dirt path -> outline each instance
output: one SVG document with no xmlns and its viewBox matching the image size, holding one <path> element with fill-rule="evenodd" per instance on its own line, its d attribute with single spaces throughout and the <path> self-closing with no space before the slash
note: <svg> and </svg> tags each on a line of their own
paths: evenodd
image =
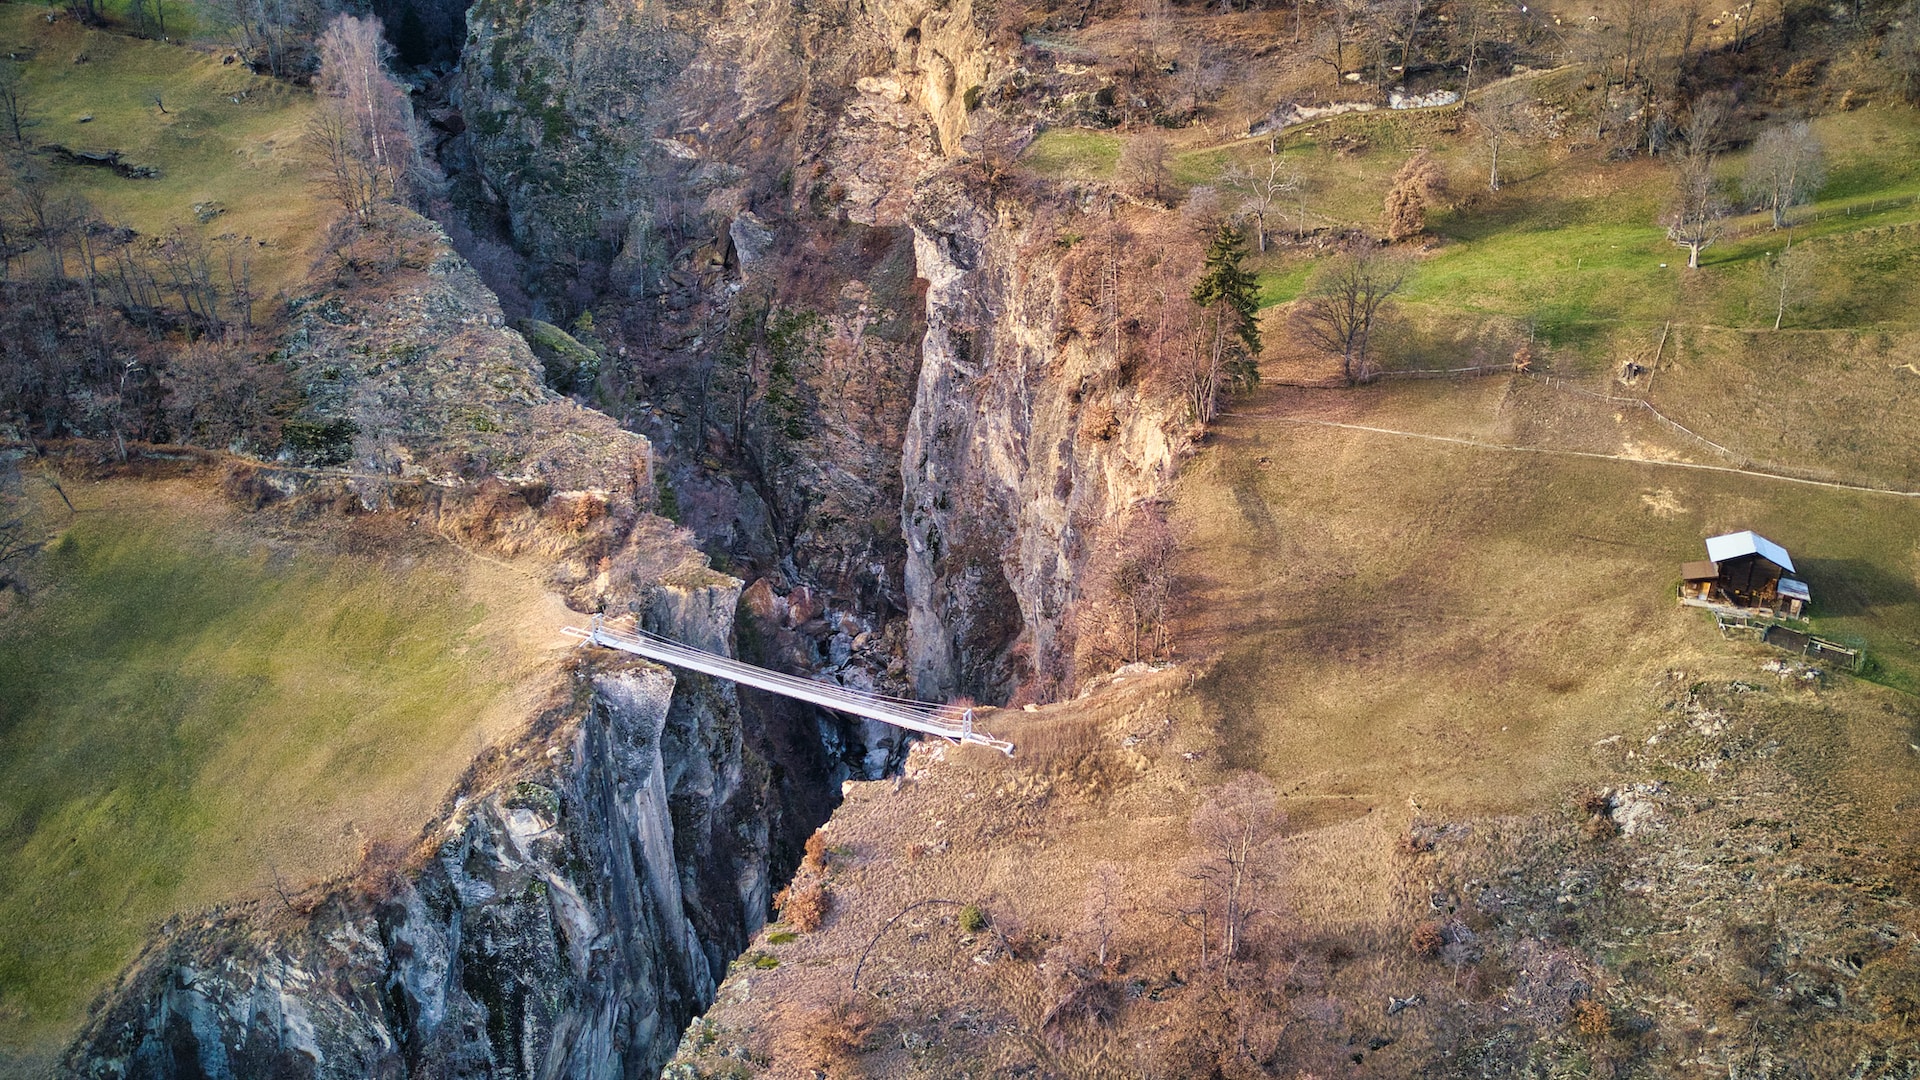
<svg viewBox="0 0 1920 1080">
<path fill-rule="evenodd" d="M 1825 481 L 1735 467 L 1625 455 L 1507 444 L 1311 418 L 1263 413 L 1227 412 L 1219 415 L 1299 425 L 1332 428 L 1472 447 L 1485 450 L 1617 461 L 1643 465 L 1750 476 L 1783 482 L 1847 491 L 1889 495 L 1904 498 L 1920 498 L 1920 492 L 1878 487 L 1859 483 Z"/>
</svg>

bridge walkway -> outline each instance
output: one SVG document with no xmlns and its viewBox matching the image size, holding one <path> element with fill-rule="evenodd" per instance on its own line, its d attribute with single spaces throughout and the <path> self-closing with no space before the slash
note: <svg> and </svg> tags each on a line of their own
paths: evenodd
<svg viewBox="0 0 1920 1080">
<path fill-rule="evenodd" d="M 824 707 L 961 743 L 984 745 L 1012 756 L 1015 745 L 973 729 L 973 709 L 937 705 L 886 695 L 872 694 L 765 669 L 640 630 L 617 630 L 597 617 L 590 628 L 567 627 L 564 632 L 592 644 L 635 654 L 656 662 L 698 672 Z"/>
</svg>

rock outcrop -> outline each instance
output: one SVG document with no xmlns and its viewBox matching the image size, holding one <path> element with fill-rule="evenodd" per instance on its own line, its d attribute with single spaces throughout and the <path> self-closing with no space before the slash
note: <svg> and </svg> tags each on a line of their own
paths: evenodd
<svg viewBox="0 0 1920 1080">
<path fill-rule="evenodd" d="M 1111 517 L 1154 495 L 1170 480 L 1187 432 L 1177 401 L 1137 380 L 1112 342 L 1072 331 L 1064 280 L 1068 273 L 1050 230 L 1031 213 L 996 206 L 956 179 L 944 178 L 922 185 L 915 218 L 917 263 L 927 284 L 928 323 L 914 409 L 903 452 L 903 514 L 909 549 L 906 567 L 913 681 L 923 696 L 965 695 L 1001 702 L 1021 683 L 1056 689 L 1072 680 L 1073 615 L 1090 538 Z"/>
<path fill-rule="evenodd" d="M 605 1077 L 654 1075 L 670 1055 L 685 1024 L 710 1001 L 717 978 L 762 922 L 768 899 L 768 771 L 745 746 L 731 688 L 693 675 L 682 682 L 650 665 L 617 661 L 580 669 L 574 700 L 556 703 L 530 739 L 499 759 L 484 761 L 411 858 L 366 868 L 352 882 L 326 892 L 213 916 L 174 931 L 155 944 L 88 1028 L 68 1060 L 72 1070 L 89 1077 L 180 1077 L 471 1075 L 499 1077 Z M 655 628 L 712 644 L 726 644 L 737 583 L 667 589 L 652 608 Z"/>
</svg>

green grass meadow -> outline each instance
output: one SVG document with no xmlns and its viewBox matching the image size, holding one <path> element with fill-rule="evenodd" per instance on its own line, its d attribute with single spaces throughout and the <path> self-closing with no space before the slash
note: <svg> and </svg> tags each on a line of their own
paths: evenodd
<svg viewBox="0 0 1920 1080">
<path fill-rule="evenodd" d="M 1041 133 L 1025 151 L 1021 164 L 1037 174 L 1050 179 L 1112 180 L 1123 144 L 1122 137 L 1113 133 L 1072 128 L 1054 128 Z"/>
<path fill-rule="evenodd" d="M 483 722 L 521 669 L 514 648 L 455 573 L 243 543 L 195 519 L 137 507 L 83 513 L 40 559 L 30 600 L 0 612 L 0 1058 L 69 1035 L 87 1002 L 131 958 L 160 919 L 222 900 L 260 893 L 280 879 L 291 887 L 350 866 L 364 840 L 409 838 L 481 744 Z"/>
<path fill-rule="evenodd" d="M 158 168 L 158 178 L 127 178 L 105 168 L 61 163 L 43 153 L 35 156 L 67 189 L 87 199 L 103 216 L 147 236 L 160 236 L 177 227 L 208 237 L 249 238 L 256 294 L 265 298 L 294 282 L 308 270 L 310 244 L 332 213 L 311 180 L 312 170 L 300 145 L 312 108 L 312 95 L 302 88 L 251 73 L 242 63 L 224 64 L 219 53 L 84 28 L 65 16 L 49 24 L 40 5 L 0 4 L 0 51 L 23 55 L 21 97 L 31 146 L 59 145 L 75 151 L 119 151 L 127 164 Z"/>
</svg>

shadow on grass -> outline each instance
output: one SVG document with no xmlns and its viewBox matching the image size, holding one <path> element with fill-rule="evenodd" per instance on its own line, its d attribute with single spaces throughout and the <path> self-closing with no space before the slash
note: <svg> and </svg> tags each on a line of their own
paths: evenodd
<svg viewBox="0 0 1920 1080">
<path fill-rule="evenodd" d="M 1920 602 L 1920 592 L 1911 581 L 1890 573 L 1884 568 L 1861 559 L 1804 558 L 1799 560 L 1801 571 L 1814 596 L 1814 613 L 1825 617 L 1846 618 L 1869 615 L 1877 608 L 1910 606 Z"/>
</svg>

